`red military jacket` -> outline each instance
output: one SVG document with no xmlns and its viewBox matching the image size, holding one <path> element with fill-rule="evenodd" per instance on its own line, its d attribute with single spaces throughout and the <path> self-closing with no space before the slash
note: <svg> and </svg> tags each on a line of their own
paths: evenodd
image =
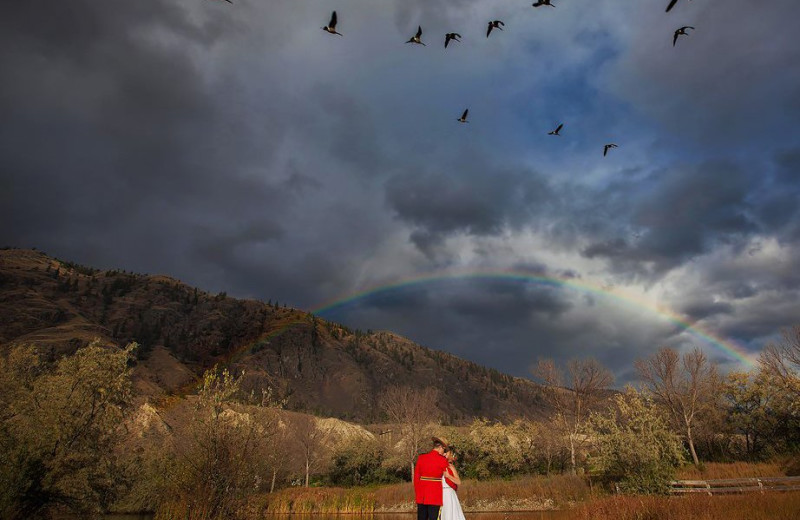
<svg viewBox="0 0 800 520">
<path fill-rule="evenodd" d="M 441 506 L 443 501 L 442 484 L 442 477 L 449 464 L 446 458 L 434 450 L 427 453 L 419 455 L 415 466 L 414 475 L 414 484 L 416 504 L 437 505 Z"/>
</svg>

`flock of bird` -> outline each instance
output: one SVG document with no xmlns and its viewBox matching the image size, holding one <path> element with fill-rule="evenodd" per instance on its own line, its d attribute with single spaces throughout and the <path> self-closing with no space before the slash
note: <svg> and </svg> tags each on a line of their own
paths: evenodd
<svg viewBox="0 0 800 520">
<path fill-rule="evenodd" d="M 338 21 L 337 12 L 334 10 L 327 25 L 322 27 L 322 30 L 334 35 L 344 36 L 336 28 Z M 404 43 L 411 43 L 426 46 L 422 39 L 423 30 L 420 24 L 415 34 Z M 488 22 L 486 37 L 488 38 L 494 29 L 503 30 L 504 22 L 500 20 L 492 20 Z M 673 32 L 673 46 L 675 46 L 680 36 L 688 36 L 687 29 L 696 29 L 691 26 L 683 26 Z M 445 35 L 444 47 L 447 48 L 451 41 L 461 42 L 461 34 L 452 32 Z M 531 6 L 535 8 L 544 6 L 557 7 L 551 2 L 554 0 L 536 0 Z M 561 136 L 561 131 L 564 127 L 564 123 L 559 123 L 557 128 L 547 133 L 548 135 L 557 136 Z M 618 148 L 618 144 L 613 143 L 604 144 L 603 151 L 604 158 L 611 149 Z M 467 107 L 457 121 L 461 123 L 468 123 L 467 117 L 470 110 Z M 666 8 L 666 12 L 670 12 L 679 0 L 671 0 Z M 223 0 L 232 4 L 232 0 Z"/>
</svg>

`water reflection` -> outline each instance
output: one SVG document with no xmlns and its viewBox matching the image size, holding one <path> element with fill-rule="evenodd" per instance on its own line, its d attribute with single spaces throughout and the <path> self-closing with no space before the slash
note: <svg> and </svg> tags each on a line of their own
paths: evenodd
<svg viewBox="0 0 800 520">
<path fill-rule="evenodd" d="M 416 511 L 407 513 L 374 513 L 341 515 L 325 514 L 312 514 L 270 515 L 269 520 L 416 520 Z M 568 512 L 560 511 L 532 511 L 530 512 L 489 512 L 483 513 L 465 512 L 466 520 L 560 520 L 568 518 Z"/>
<path fill-rule="evenodd" d="M 343 515 L 321 514 L 270 515 L 265 517 L 271 520 L 415 520 L 416 513 L 373 513 L 364 515 L 354 514 Z M 481 513 L 469 512 L 465 513 L 467 520 L 565 520 L 570 517 L 568 512 L 558 511 L 538 511 L 534 512 L 503 512 Z M 154 520 L 154 514 L 111 514 L 103 516 L 103 520 Z"/>
</svg>

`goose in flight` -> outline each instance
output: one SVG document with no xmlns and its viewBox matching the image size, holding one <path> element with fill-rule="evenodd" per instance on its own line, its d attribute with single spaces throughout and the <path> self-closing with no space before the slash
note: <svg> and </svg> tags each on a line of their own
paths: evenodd
<svg viewBox="0 0 800 520">
<path fill-rule="evenodd" d="M 493 29 L 496 28 L 499 30 L 502 30 L 502 26 L 504 26 L 503 22 L 499 20 L 495 20 L 493 21 L 489 21 L 488 24 L 487 35 L 486 33 L 487 38 Z"/>
<path fill-rule="evenodd" d="M 335 27 L 337 23 L 337 15 L 336 11 L 333 11 L 328 25 L 321 28 L 329 33 L 338 35 L 342 36 L 342 34 L 336 31 Z"/>
<path fill-rule="evenodd" d="M 424 46 L 427 46 L 420 40 L 422 32 L 421 26 L 418 26 L 418 30 L 415 36 L 409 39 L 406 43 L 411 43 L 420 44 Z"/>
<path fill-rule="evenodd" d="M 666 8 L 666 12 L 669 12 L 676 4 L 678 0 L 671 0 L 667 7 Z"/>
<path fill-rule="evenodd" d="M 553 1 L 551 0 L 537 0 L 536 2 L 531 5 L 536 8 L 543 6 L 547 6 L 554 7 L 556 6 L 551 3 Z"/>
<path fill-rule="evenodd" d="M 457 33 L 447 33 L 446 36 L 445 44 L 444 45 L 446 49 L 448 45 L 451 40 L 453 40 L 457 42 L 460 42 L 461 35 Z"/>
<path fill-rule="evenodd" d="M 685 30 L 690 29 L 694 30 L 695 28 L 691 26 L 683 26 L 675 31 L 673 39 L 673 46 L 675 46 L 679 36 L 684 35 L 688 35 L 687 31 Z"/>
<path fill-rule="evenodd" d="M 604 145 L 604 149 L 603 156 L 605 157 L 610 149 L 619 147 L 615 144 L 612 143 Z"/>
<path fill-rule="evenodd" d="M 548 132 L 548 135 L 552 135 L 559 136 L 562 135 L 559 133 L 563 127 L 564 126 L 563 123 L 560 123 L 554 131 Z"/>
<path fill-rule="evenodd" d="M 468 123 L 467 118 L 469 110 L 470 109 L 465 109 L 461 117 L 458 119 L 456 120 L 462 123 Z"/>
</svg>

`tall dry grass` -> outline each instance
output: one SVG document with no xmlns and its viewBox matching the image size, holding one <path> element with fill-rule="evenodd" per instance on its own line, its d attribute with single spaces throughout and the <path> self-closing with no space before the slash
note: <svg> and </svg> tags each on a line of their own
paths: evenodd
<svg viewBox="0 0 800 520">
<path fill-rule="evenodd" d="M 260 495 L 251 498 L 246 508 L 248 518 L 259 518 L 261 514 L 334 514 L 371 513 L 378 509 L 374 495 L 374 489 L 366 488 L 348 488 L 326 487 L 324 488 L 288 488 L 272 494 Z"/>
<path fill-rule="evenodd" d="M 597 499 L 582 504 L 574 510 L 557 515 L 553 519 L 564 520 L 750 520 L 797 520 L 800 516 L 800 491 L 790 493 L 779 493 L 753 494 L 730 496 L 715 496 L 699 495 L 668 497 L 615 496 Z"/>
<path fill-rule="evenodd" d="M 786 476 L 785 464 L 775 461 L 776 462 L 752 463 L 743 462 L 727 463 L 707 463 L 700 469 L 693 466 L 687 466 L 678 470 L 676 479 L 685 480 L 735 479 L 739 478 L 762 477 L 779 477 Z"/>
<path fill-rule="evenodd" d="M 387 512 L 411 512 L 416 510 L 413 487 L 410 482 L 370 488 L 291 488 L 267 495 L 261 495 L 251 500 L 247 508 L 250 516 L 267 513 L 271 514 L 322 513 L 333 514 Z M 559 475 L 550 477 L 532 476 L 509 480 L 480 481 L 468 480 L 459 488 L 458 494 L 463 508 L 467 512 L 490 511 L 530 511 L 549 510 L 567 507 L 589 498 L 591 492 L 589 487 L 581 477 Z"/>
</svg>

